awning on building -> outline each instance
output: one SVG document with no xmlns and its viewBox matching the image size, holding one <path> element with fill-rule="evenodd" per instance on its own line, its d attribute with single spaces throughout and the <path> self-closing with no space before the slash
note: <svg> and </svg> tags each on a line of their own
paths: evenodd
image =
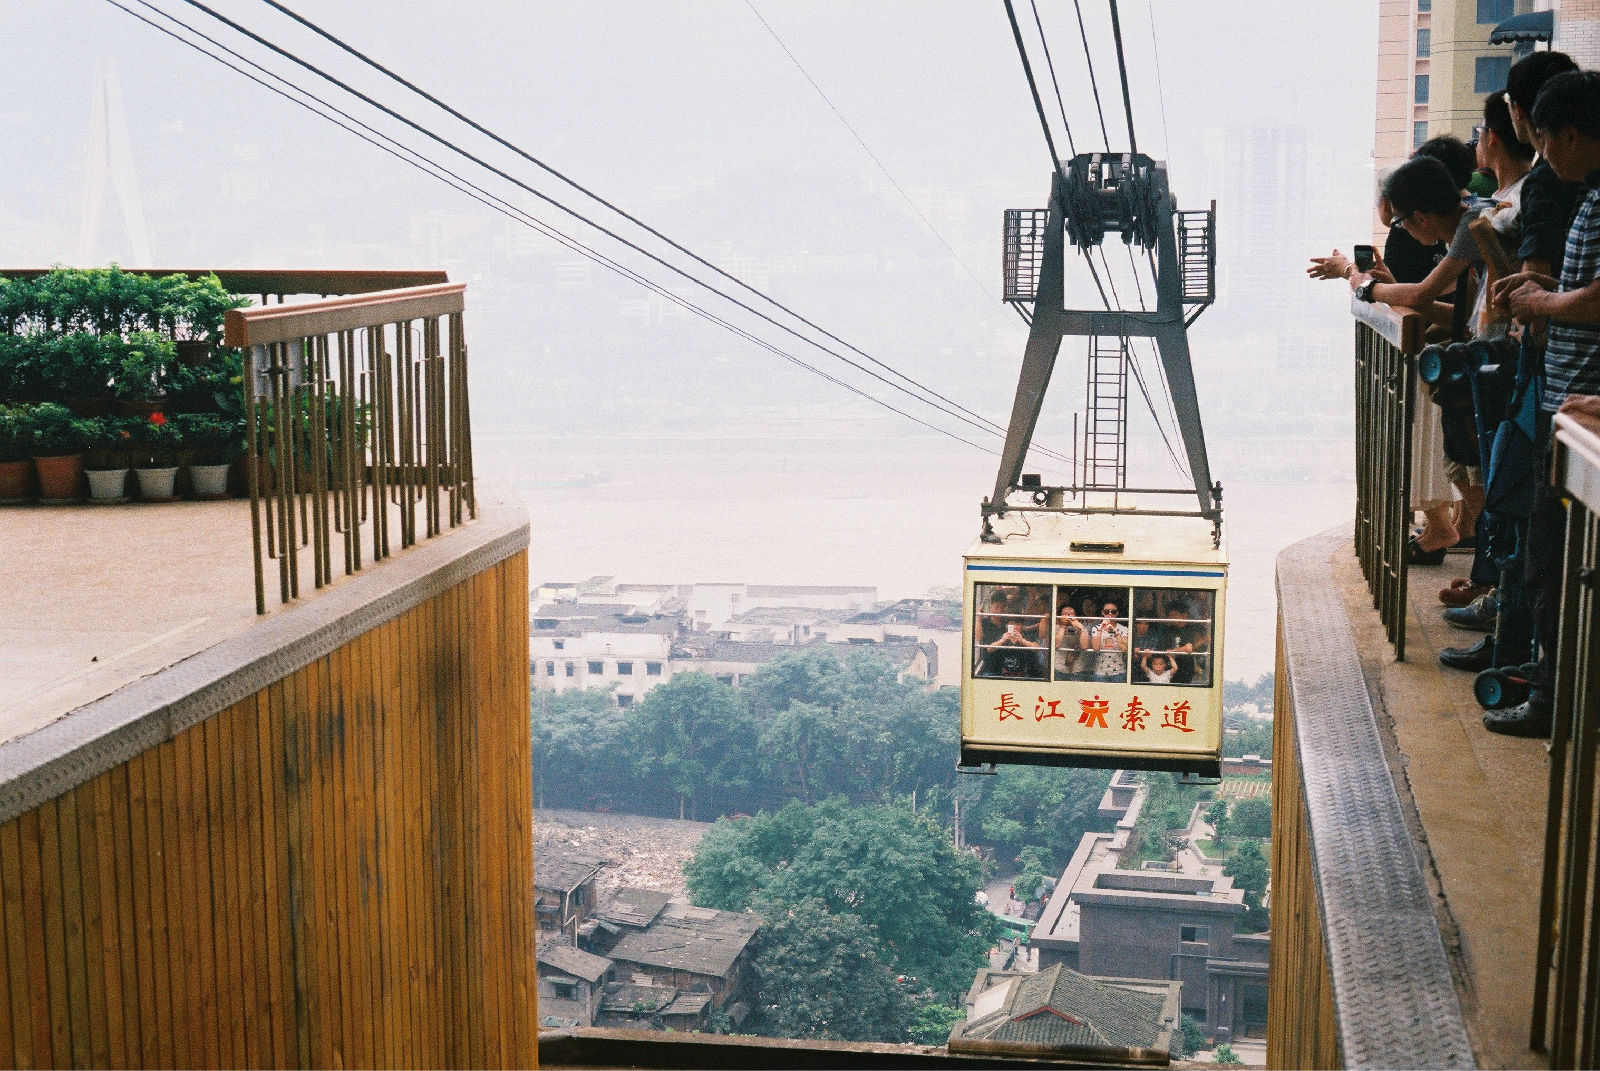
<svg viewBox="0 0 1600 1071">
<path fill-rule="evenodd" d="M 1553 34 L 1553 12 L 1549 10 L 1531 12 L 1515 16 L 1496 25 L 1489 38 L 1490 44 L 1500 44 L 1524 42 L 1550 41 Z"/>
</svg>

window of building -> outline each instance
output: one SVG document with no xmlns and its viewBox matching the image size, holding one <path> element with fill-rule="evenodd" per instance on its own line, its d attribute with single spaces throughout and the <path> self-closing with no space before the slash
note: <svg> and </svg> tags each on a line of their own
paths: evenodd
<svg viewBox="0 0 1600 1071">
<path fill-rule="evenodd" d="M 554 661 L 547 661 L 545 664 L 546 677 L 554 677 L 556 674 L 556 667 Z"/>
<path fill-rule="evenodd" d="M 1421 58 L 1428 58 L 1431 53 L 1431 30 L 1427 28 L 1418 28 L 1416 35 L 1416 57 Z"/>
<path fill-rule="evenodd" d="M 1202 925 L 1185 925 L 1180 927 L 1180 941 L 1187 943 L 1201 943 L 1209 941 L 1209 927 Z"/>
<path fill-rule="evenodd" d="M 624 662 L 618 661 L 616 671 L 618 675 L 633 675 L 633 662 Z"/>
<path fill-rule="evenodd" d="M 1417 11 L 1420 13 L 1424 13 L 1431 12 L 1431 0 L 1418 0 L 1417 7 Z"/>
<path fill-rule="evenodd" d="M 1514 14 L 1514 0 L 1477 0 L 1477 12 L 1476 21 L 1480 24 L 1496 24 L 1511 18 Z"/>
<path fill-rule="evenodd" d="M 603 675 L 604 671 L 604 663 L 601 661 L 590 661 L 587 663 L 588 673 L 595 675 Z"/>
<path fill-rule="evenodd" d="M 555 999 L 568 1000 L 576 999 L 576 983 L 551 980 L 549 984 Z"/>
<path fill-rule="evenodd" d="M 547 619 L 535 619 L 535 628 L 539 630 L 552 630 L 558 627 L 558 621 L 554 619 Z"/>
<path fill-rule="evenodd" d="M 1481 94 L 1495 93 L 1504 89 L 1513 59 L 1509 54 L 1504 56 L 1480 56 L 1475 59 L 1474 70 L 1474 92 Z"/>
<path fill-rule="evenodd" d="M 650 676 L 658 676 L 662 675 L 662 662 L 646 662 L 646 674 Z"/>
<path fill-rule="evenodd" d="M 1413 148 L 1420 148 L 1428 139 L 1428 125 L 1427 121 L 1417 121 L 1413 123 L 1414 129 Z"/>
<path fill-rule="evenodd" d="M 565 665 L 565 674 L 568 678 L 575 676 L 575 664 L 571 662 L 567 662 Z"/>
<path fill-rule="evenodd" d="M 564 650 L 564 640 L 557 639 L 552 641 L 554 650 Z"/>
<path fill-rule="evenodd" d="M 1429 100 L 1429 75 L 1425 74 L 1415 75 L 1414 104 L 1427 104 Z"/>
<path fill-rule="evenodd" d="M 625 693 L 621 693 L 616 696 L 618 707 L 627 707 L 632 705 L 634 701 L 634 696 Z"/>
</svg>

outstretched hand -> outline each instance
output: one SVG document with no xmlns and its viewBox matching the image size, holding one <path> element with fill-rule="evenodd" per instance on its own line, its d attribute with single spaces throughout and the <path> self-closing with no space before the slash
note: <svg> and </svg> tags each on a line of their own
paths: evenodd
<svg viewBox="0 0 1600 1071">
<path fill-rule="evenodd" d="M 1353 271 L 1353 263 L 1336 249 L 1329 256 L 1310 258 L 1310 266 L 1305 270 L 1309 278 L 1321 280 L 1345 278 Z"/>
</svg>

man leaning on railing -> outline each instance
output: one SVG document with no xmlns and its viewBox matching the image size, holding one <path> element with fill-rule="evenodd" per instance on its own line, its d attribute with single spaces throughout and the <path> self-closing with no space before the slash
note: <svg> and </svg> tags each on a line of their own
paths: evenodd
<svg viewBox="0 0 1600 1071">
<path fill-rule="evenodd" d="M 1548 451 L 1550 416 L 1560 408 L 1574 408 L 1591 414 L 1600 410 L 1600 390 L 1600 72 L 1573 71 L 1552 77 L 1539 92 L 1530 116 L 1532 131 L 1544 160 L 1562 181 L 1583 183 L 1588 189 L 1568 232 L 1559 279 L 1534 271 L 1522 271 L 1497 282 L 1492 299 L 1507 304 L 1514 317 L 1525 325 L 1549 318 L 1538 439 Z M 1550 664 L 1558 628 L 1566 514 L 1546 477 L 1537 481 L 1539 496 L 1529 528 L 1526 578 L 1541 654 L 1531 680 L 1528 700 L 1519 706 L 1486 712 L 1483 722 L 1493 732 L 1541 738 L 1550 734 L 1554 675 Z"/>
</svg>

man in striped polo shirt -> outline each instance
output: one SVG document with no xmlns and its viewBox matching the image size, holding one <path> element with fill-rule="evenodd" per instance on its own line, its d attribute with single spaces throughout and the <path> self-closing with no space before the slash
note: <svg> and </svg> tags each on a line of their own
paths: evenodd
<svg viewBox="0 0 1600 1071">
<path fill-rule="evenodd" d="M 1573 71 L 1552 77 L 1540 91 L 1530 118 L 1541 154 L 1563 181 L 1582 181 L 1588 190 L 1568 233 L 1560 279 L 1526 271 L 1509 277 L 1496 285 L 1494 297 L 1507 302 L 1513 315 L 1524 324 L 1545 317 L 1550 321 L 1544 364 L 1545 382 L 1541 406 L 1544 427 L 1569 396 L 1600 395 L 1600 71 Z M 1519 736 L 1546 736 L 1550 733 L 1554 675 L 1549 665 L 1559 619 L 1565 511 L 1545 480 L 1539 480 L 1540 496 L 1530 527 L 1527 554 L 1527 585 L 1543 651 L 1525 704 L 1484 714 L 1484 724 L 1490 731 Z"/>
</svg>

